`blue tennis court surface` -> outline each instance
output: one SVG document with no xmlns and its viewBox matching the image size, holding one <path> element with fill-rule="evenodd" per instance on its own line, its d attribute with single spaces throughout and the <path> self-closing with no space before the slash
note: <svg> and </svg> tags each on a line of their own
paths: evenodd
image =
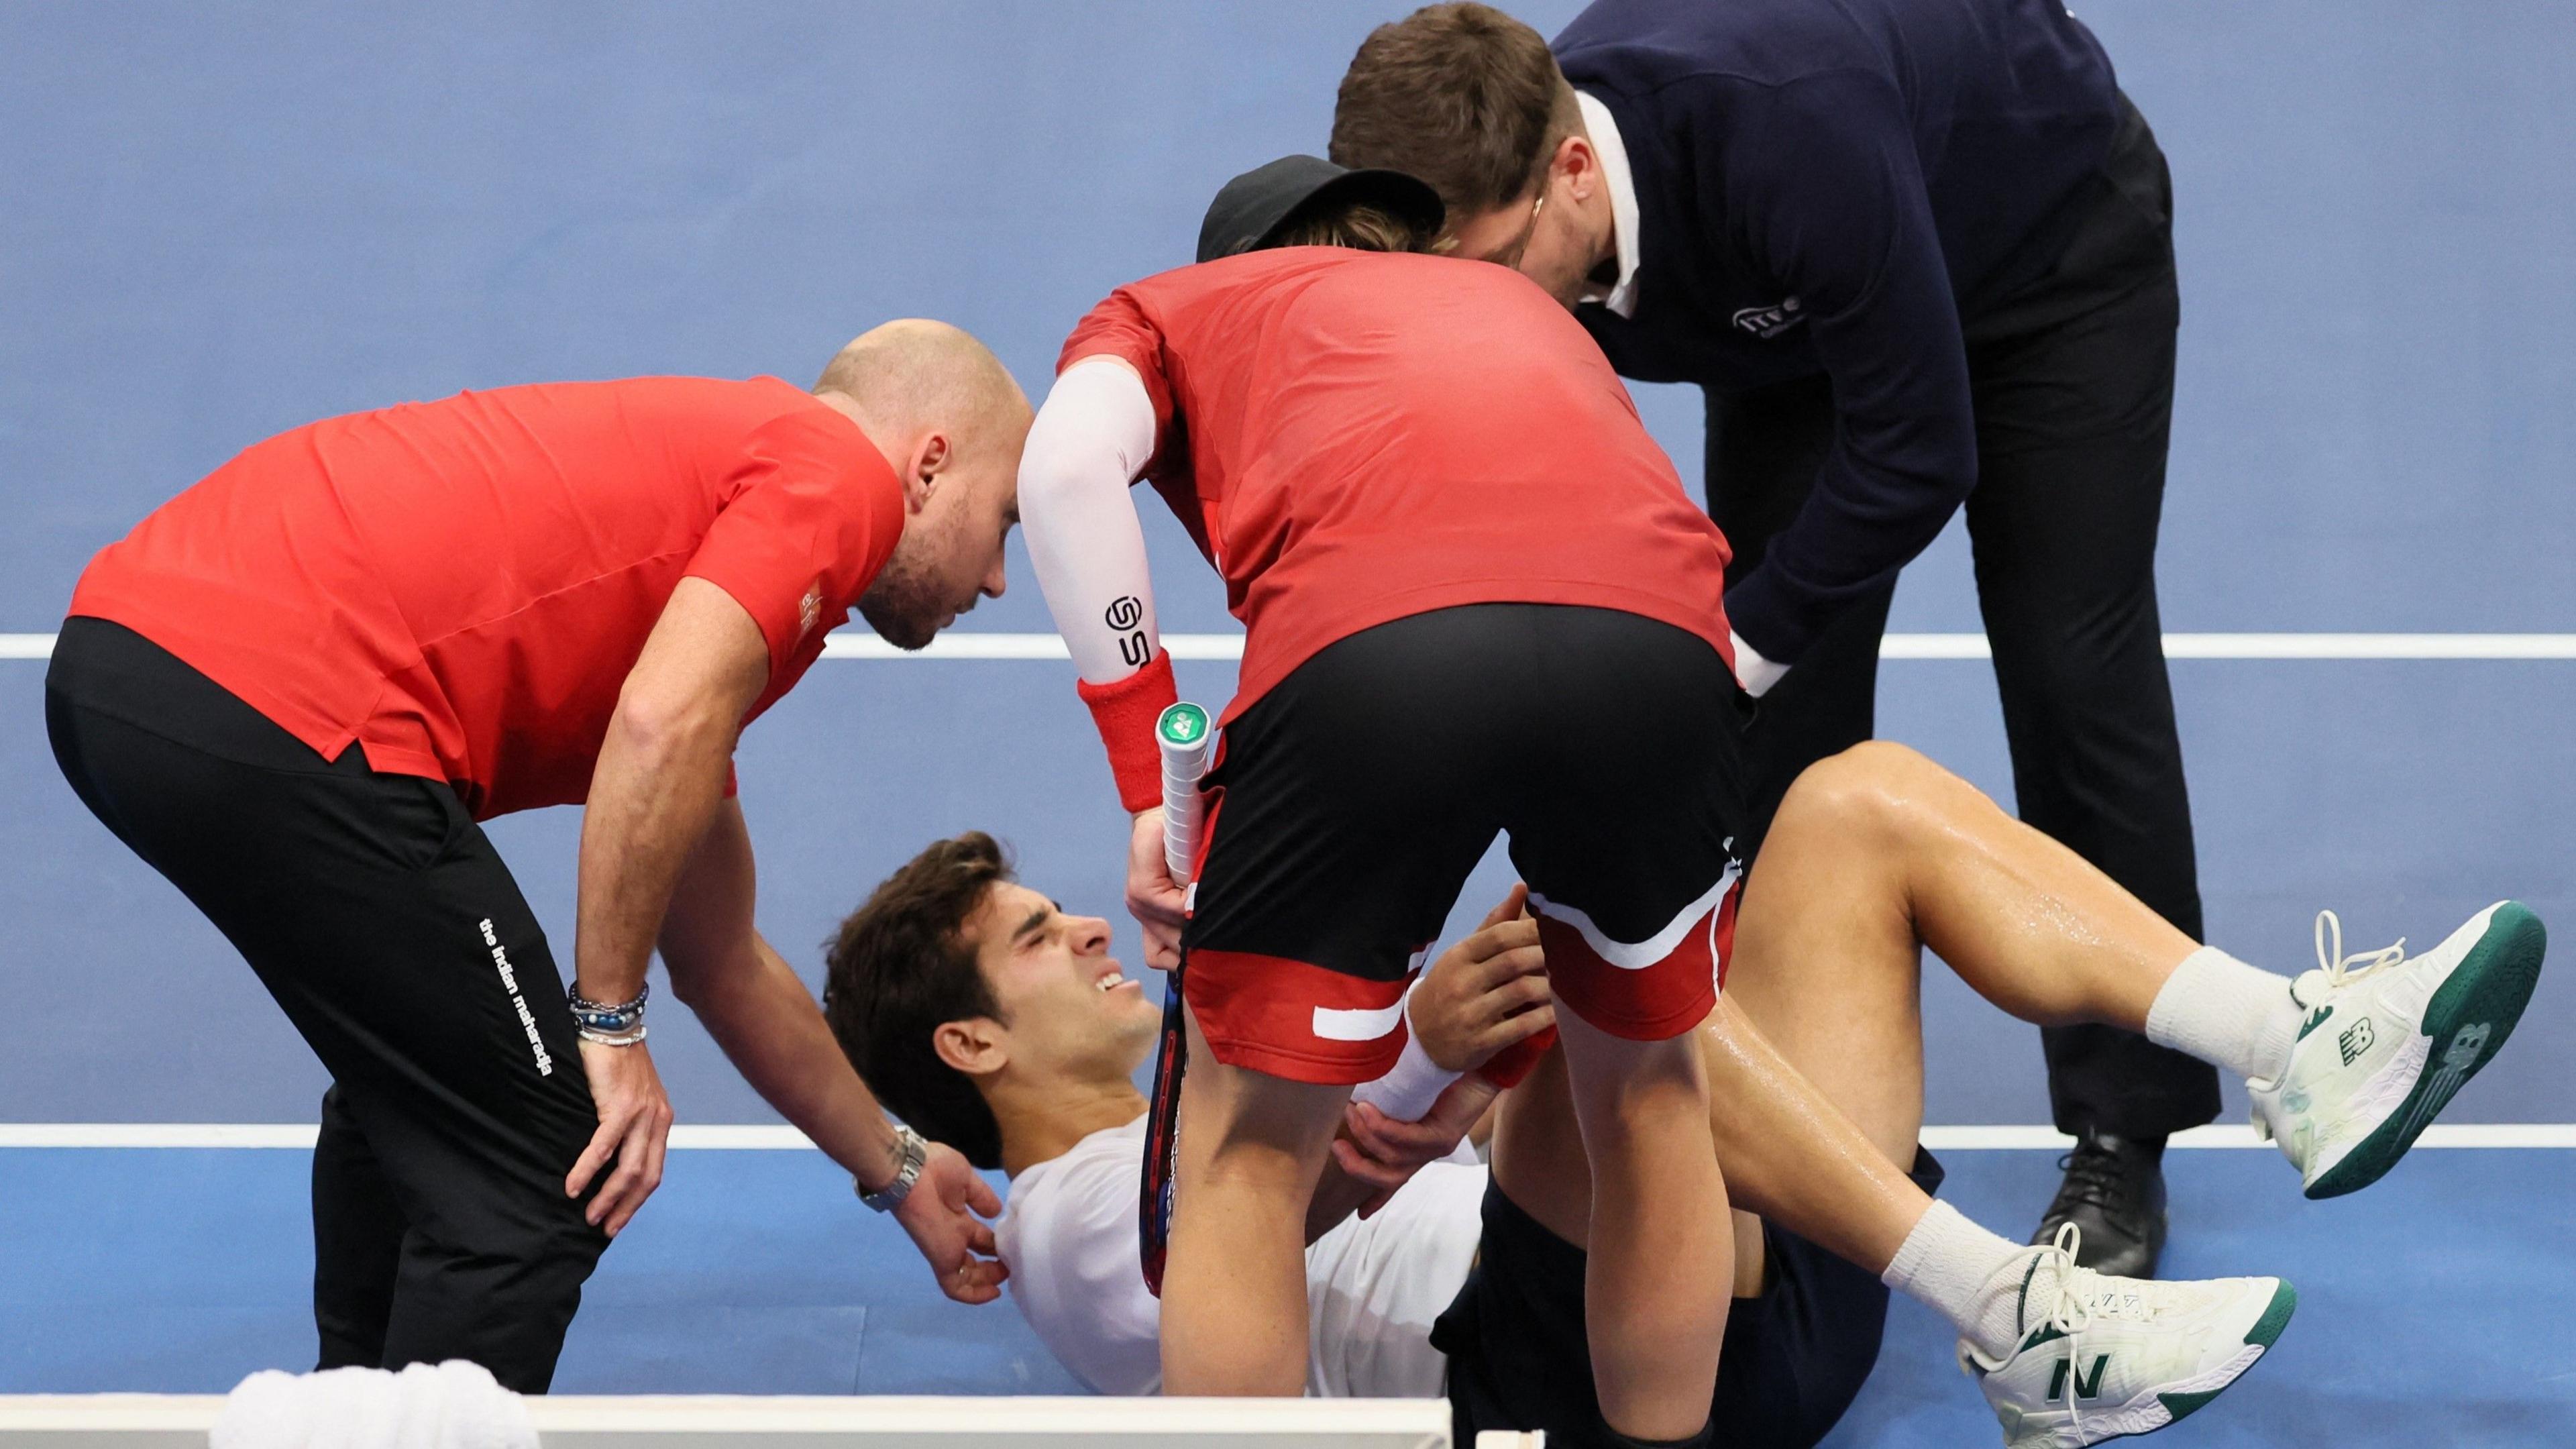
<svg viewBox="0 0 2576 1449">
<path fill-rule="evenodd" d="M 2321 1205 L 2300 1201 L 2287 1167 L 2268 1151 L 2174 1151 L 2174 1274 L 2272 1273 L 2300 1289 L 2300 1316 L 2262 1367 L 2174 1439 L 2211 1445 L 2564 1444 L 2576 1407 L 2556 1313 L 2576 1295 L 2576 1258 L 2565 1252 L 2565 1203 L 2576 1190 L 2576 1152 L 2424 1150 L 2366 1195 Z M 677 1151 L 664 1187 L 594 1277 L 556 1382 L 562 1392 L 1080 1393 L 1007 1306 L 965 1307 L 941 1299 L 918 1260 L 855 1202 L 827 1162 L 803 1152 Z M 311 1354 L 304 1151 L 0 1151 L 0 1241 L 44 1248 L 18 1260 L 0 1307 L 0 1392 L 153 1389 L 217 1393 L 253 1370 Z M 1947 1449 L 1991 1442 L 1993 1419 L 1953 1361 L 1949 1332 L 1930 1312 L 1899 1299 L 1874 1381 L 1830 1443 Z M 1973 1216 L 2018 1223 L 2053 1189 L 2052 1158 L 2037 1151 L 1951 1152 L 1945 1196 Z"/>
<path fill-rule="evenodd" d="M 984 336 L 1034 391 L 1074 318 L 1111 285 L 1185 260 L 1207 193 L 1245 164 L 1321 144 L 1338 73 L 1367 27 L 1411 7 L 1389 3 L 458 4 L 424 8 L 13 5 L 0 18 L 0 430 L 0 725 L 0 1135 L 13 1123 L 310 1123 L 324 1082 L 308 1051 L 211 928 L 77 806 L 43 742 L 41 651 L 89 554 L 249 441 L 328 413 L 518 381 L 660 372 L 809 375 L 843 339 L 890 315 L 942 316 Z M 2556 0 L 2435 8 L 2387 0 L 2092 0 L 2081 5 L 2173 162 L 2185 316 L 2162 572 L 2166 626 L 2182 632 L 2576 632 L 2576 89 L 2576 9 Z M 2312 912 L 2335 907 L 2351 948 L 2434 941 L 2488 900 L 2517 896 L 2576 941 L 2576 660 L 2183 660 L 2174 665 L 2212 940 L 2274 970 L 2307 966 Z M 2170 1273 L 2282 1273 L 2302 1290 L 2301 1314 L 2269 1361 L 2172 1444 L 2576 1444 L 2576 1149 L 2427 1149 L 2357 1198 L 2309 1205 L 2271 1151 L 2176 1151 Z M 942 1301 L 907 1244 L 813 1152 L 689 1150 L 595 1278 L 557 1382 L 573 1391 L 1068 1393 L 1072 1383 L 1008 1309 Z M 748 735 L 739 759 L 769 938 L 811 972 L 826 932 L 885 873 L 933 836 L 984 827 L 1016 844 L 1027 880 L 1073 907 L 1115 916 L 1126 832 L 1064 662 L 829 659 Z M 0 1147 L 0 1392 L 223 1389 L 251 1369 L 311 1359 L 304 1151 Z M 1927 973 L 1928 1113 L 1936 1125 L 2046 1121 L 2037 1041 L 1932 967 Z M 1898 1303 L 1878 1375 L 1836 1445 L 1989 1444 L 1993 1422 L 1928 1313 Z M 1976 660 L 1897 660 L 1883 667 L 1881 728 L 2010 799 L 1991 674 Z M 2448 1111 L 2452 1123 L 2576 1124 L 2576 986 L 2560 961 L 2506 1053 Z M 682 1012 L 653 1042 L 682 1123 L 776 1122 Z M 1950 1198 L 2002 1231 L 2026 1229 L 2054 1183 L 2047 1152 L 1949 1151 Z M 559 943 L 569 942 L 576 813 L 505 819 L 492 832 Z M 1979 627 L 1957 530 L 1907 575 L 1894 628 L 1955 634 Z M 1226 631 L 1219 589 L 1158 509 L 1146 510 L 1167 630 Z M 1698 395 L 1650 387 L 1638 402 L 1687 477 L 1697 477 Z M 1049 628 L 1016 551 L 1011 594 L 964 621 L 978 631 Z M 1231 665 L 1184 663 L 1184 693 L 1221 701 Z M 1470 919 L 1506 881 L 1490 861 L 1461 906 Z M 1574 4 L 1509 6 L 1548 31 Z"/>
</svg>

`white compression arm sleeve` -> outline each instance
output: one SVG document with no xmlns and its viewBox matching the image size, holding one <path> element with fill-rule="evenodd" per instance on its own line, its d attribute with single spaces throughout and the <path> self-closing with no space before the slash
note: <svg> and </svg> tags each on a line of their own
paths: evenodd
<svg viewBox="0 0 2576 1449">
<path fill-rule="evenodd" d="M 1160 648 L 1145 542 L 1130 487 L 1153 453 L 1157 431 L 1153 404 L 1137 374 L 1122 361 L 1097 356 L 1079 361 L 1057 379 L 1028 434 L 1017 484 L 1022 523 L 1037 580 L 1082 680 L 1100 685 L 1126 678 L 1152 660 Z"/>
</svg>

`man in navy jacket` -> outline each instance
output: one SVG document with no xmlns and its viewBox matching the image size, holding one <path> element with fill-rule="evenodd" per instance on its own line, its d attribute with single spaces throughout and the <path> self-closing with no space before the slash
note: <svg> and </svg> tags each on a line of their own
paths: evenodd
<svg viewBox="0 0 2576 1449">
<path fill-rule="evenodd" d="M 2054 0 L 1598 0 L 1553 42 L 1482 4 L 1436 4 L 1370 35 L 1342 83 L 1331 149 L 1337 163 L 1412 171 L 1443 194 L 1458 255 L 1515 266 L 1575 310 L 1624 376 L 1701 384 L 1708 398 L 1707 501 L 1736 550 L 1726 593 L 1742 685 L 1761 701 L 1747 741 L 1755 818 L 1765 821 L 1800 768 L 1872 734 L 1877 650 L 1898 573 L 1965 504 L 2023 817 L 2091 860 L 2195 939 L 2202 933 L 2187 797 L 2161 643 L 2153 570 L 2171 409 L 2176 303 L 2166 165 L 2094 37 Z M 2044 1031 L 2057 1125 L 2080 1140 L 2040 1235 L 2080 1222 L 2088 1265 L 2151 1274 L 2165 1234 L 2160 1156 L 2166 1134 L 2216 1115 L 2217 1083 L 2208 1067 L 2106 1027 Z"/>
</svg>

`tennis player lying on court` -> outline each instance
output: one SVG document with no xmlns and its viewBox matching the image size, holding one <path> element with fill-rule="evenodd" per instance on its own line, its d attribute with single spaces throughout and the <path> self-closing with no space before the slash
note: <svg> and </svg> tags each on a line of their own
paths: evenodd
<svg viewBox="0 0 2576 1449">
<path fill-rule="evenodd" d="M 2139 1030 L 2248 1077 L 2257 1117 L 2320 1197 L 2379 1176 L 2513 1027 L 2542 958 L 2542 927 L 2518 904 L 2490 906 L 2423 957 L 2392 950 L 2347 959 L 2320 939 L 2321 970 L 2288 981 L 2191 942 L 2079 858 L 1910 750 L 1869 743 L 1811 768 L 1789 794 L 1744 895 L 1722 1004 L 1697 1037 L 1716 1101 L 1711 1127 L 1736 1204 L 1733 1301 L 1711 1422 L 1729 1446 L 1811 1445 L 1827 1433 L 1871 1371 L 1891 1285 L 1943 1313 L 2013 1445 L 2078 1445 L 2157 1428 L 2195 1410 L 2251 1365 L 2286 1323 L 2295 1295 L 2275 1278 L 2170 1283 L 2103 1277 L 2071 1265 L 2070 1248 L 2012 1245 L 1929 1198 L 1941 1171 L 1918 1147 L 1922 1068 L 1916 967 L 1927 945 L 1986 998 L 2037 1023 L 2101 1022 Z M 854 1065 L 895 1112 L 1014 1180 L 998 1234 L 1014 1301 L 1056 1355 L 1095 1390 L 1134 1394 L 1157 1388 L 1157 1305 L 1141 1284 L 1132 1209 L 1147 1112 L 1131 1078 L 1155 1039 L 1157 1011 L 1108 953 L 1110 930 L 1017 883 L 988 836 L 938 842 L 889 879 L 845 924 L 830 957 L 825 1012 Z M 1446 1154 L 1494 1092 L 1471 1073 L 1416 1127 L 1356 1106 L 1321 1200 L 1400 1183 L 1370 1218 L 1310 1219 L 1308 1390 L 1336 1396 L 1450 1396 L 1460 1430 L 1539 1426 L 1572 1445 L 1606 1443 L 1582 1364 L 1588 1173 L 1554 1053 L 1498 1103 L 1491 1170 Z M 1408 1012 L 1427 1060 L 1462 1069 L 1550 1027 L 1536 933 L 1513 897 L 1421 977 Z"/>
</svg>

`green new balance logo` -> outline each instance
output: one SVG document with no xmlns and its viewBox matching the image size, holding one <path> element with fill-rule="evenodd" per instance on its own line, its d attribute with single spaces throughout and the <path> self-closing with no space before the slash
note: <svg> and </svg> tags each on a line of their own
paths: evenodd
<svg viewBox="0 0 2576 1449">
<path fill-rule="evenodd" d="M 2308 1015 L 2294 1040 L 2302 1040 L 2333 1014 L 2333 1006 L 2321 1006 Z"/>
<path fill-rule="evenodd" d="M 2108 1358 L 2107 1353 L 2096 1356 L 2089 1375 L 2073 1373 L 2073 1358 L 2058 1359 L 2055 1364 L 2046 1398 L 2052 1402 L 2066 1397 L 2071 1378 L 2075 1398 L 2088 1399 L 2098 1398 Z"/>
<path fill-rule="evenodd" d="M 2360 1056 L 2374 1045 L 2375 1036 L 2370 1018 L 2364 1016 L 2338 1037 L 2338 1047 L 2343 1065 L 2349 1066 Z"/>
</svg>

